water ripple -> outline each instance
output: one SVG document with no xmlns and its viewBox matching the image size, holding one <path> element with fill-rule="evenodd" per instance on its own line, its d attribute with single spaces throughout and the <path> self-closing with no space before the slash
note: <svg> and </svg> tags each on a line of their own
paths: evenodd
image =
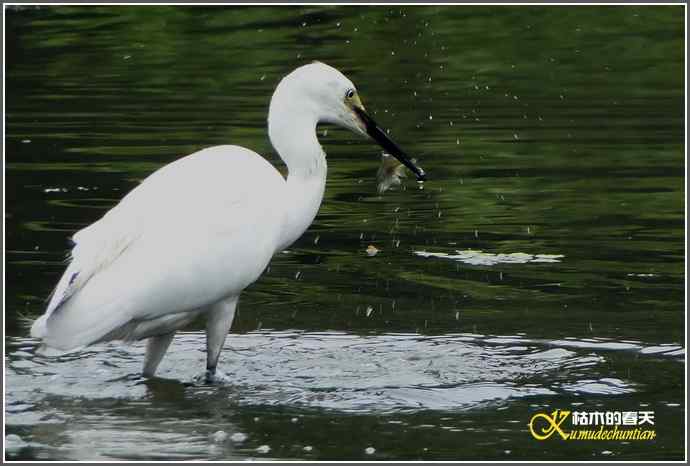
<svg viewBox="0 0 690 466">
<path fill-rule="evenodd" d="M 623 380 L 583 378 L 559 382 L 559 374 L 567 369 L 572 373 L 604 363 L 607 351 L 620 350 L 676 358 L 685 356 L 683 348 L 676 345 L 647 346 L 625 342 L 569 340 L 538 341 L 516 336 L 487 336 L 472 334 L 425 336 L 414 334 L 356 335 L 335 332 L 306 333 L 268 331 L 229 336 L 221 367 L 229 372 L 227 386 L 236 404 L 322 408 L 353 412 L 429 410 L 464 410 L 512 398 L 565 392 L 589 394 L 616 394 L 634 392 L 634 385 Z M 150 386 L 138 376 L 143 357 L 143 345 L 139 343 L 128 346 L 112 344 L 55 358 L 34 356 L 35 341 L 11 337 L 7 362 L 7 414 L 11 423 L 52 422 L 52 418 L 36 419 L 36 411 L 51 397 L 73 400 L 90 399 L 143 399 L 150 395 Z M 185 388 L 199 395 L 209 392 L 209 388 L 192 382 L 204 366 L 204 334 L 196 332 L 179 334 L 160 368 L 160 378 L 185 381 Z"/>
</svg>

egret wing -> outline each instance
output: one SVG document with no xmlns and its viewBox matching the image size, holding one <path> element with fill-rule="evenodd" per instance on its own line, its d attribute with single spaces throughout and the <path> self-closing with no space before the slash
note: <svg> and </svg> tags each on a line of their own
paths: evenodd
<svg viewBox="0 0 690 466">
<path fill-rule="evenodd" d="M 123 337 L 117 330 L 133 322 L 149 320 L 168 314 L 194 310 L 239 291 L 257 278 L 275 251 L 275 237 L 282 209 L 278 201 L 285 183 L 276 169 L 255 153 L 235 146 L 219 146 L 198 152 L 166 166 L 151 175 L 97 222 L 75 234 L 71 262 L 57 286 L 45 314 L 33 324 L 32 335 L 43 339 L 51 347 L 66 349 L 87 345 L 110 335 Z M 233 177 L 233 171 L 242 171 L 243 177 Z"/>
</svg>

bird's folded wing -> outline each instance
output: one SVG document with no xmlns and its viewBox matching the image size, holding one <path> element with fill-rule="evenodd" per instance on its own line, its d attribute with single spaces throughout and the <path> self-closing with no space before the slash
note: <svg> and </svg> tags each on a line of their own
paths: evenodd
<svg viewBox="0 0 690 466">
<path fill-rule="evenodd" d="M 222 298 L 222 294 L 240 290 L 257 278 L 274 252 L 277 227 L 271 224 L 280 219 L 280 194 L 284 181 L 272 166 L 254 154 L 240 152 L 226 158 L 220 148 L 210 153 L 204 151 L 180 160 L 155 173 L 131 192 L 100 220 L 75 234 L 70 264 L 57 285 L 46 311 L 32 326 L 32 335 L 62 348 L 95 342 L 98 328 L 115 327 L 130 319 L 146 319 L 204 304 L 205 300 Z M 228 174 L 241 161 L 245 176 L 229 182 Z M 273 192 L 257 187 L 254 179 L 272 179 Z"/>
</svg>

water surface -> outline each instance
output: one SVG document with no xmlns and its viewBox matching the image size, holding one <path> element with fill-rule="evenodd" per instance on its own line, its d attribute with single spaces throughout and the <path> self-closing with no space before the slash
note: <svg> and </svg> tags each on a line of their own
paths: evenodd
<svg viewBox="0 0 690 466">
<path fill-rule="evenodd" d="M 6 12 L 6 77 L 5 407 L 8 459 L 34 459 L 681 459 L 684 451 L 684 103 L 683 10 L 679 7 L 140 7 L 19 7 Z M 327 191 L 318 218 L 301 239 L 275 258 L 264 276 L 246 291 L 220 363 L 228 383 L 211 387 L 195 382 L 204 362 L 203 322 L 197 322 L 177 337 L 155 381 L 138 378 L 144 347 L 109 344 L 59 358 L 39 358 L 22 322 L 39 315 L 63 268 L 68 236 L 98 218 L 154 169 L 205 146 L 232 143 L 248 146 L 283 168 L 265 136 L 267 102 L 277 81 L 292 68 L 315 59 L 337 66 L 357 84 L 366 106 L 430 174 L 422 188 L 409 178 L 401 187 L 378 195 L 375 180 L 380 149 L 337 128 L 318 128 L 330 164 Z M 526 427 L 532 415 L 557 409 L 655 411 L 658 438 L 651 442 L 537 442 Z M 371 258 L 364 252 L 370 244 L 380 251 Z"/>
</svg>

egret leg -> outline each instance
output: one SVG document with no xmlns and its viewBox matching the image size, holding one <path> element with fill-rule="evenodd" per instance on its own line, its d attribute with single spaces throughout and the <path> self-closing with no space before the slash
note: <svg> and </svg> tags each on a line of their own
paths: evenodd
<svg viewBox="0 0 690 466">
<path fill-rule="evenodd" d="M 148 338 L 143 369 L 143 377 L 153 377 L 160 362 L 165 354 L 171 343 L 175 333 L 174 331 L 168 333 Z"/>
<path fill-rule="evenodd" d="M 237 295 L 220 301 L 212 306 L 208 313 L 207 326 L 206 332 L 207 338 L 207 358 L 206 381 L 211 382 L 215 379 L 216 369 L 220 353 L 232 323 L 235 313 L 238 300 Z"/>
</svg>

